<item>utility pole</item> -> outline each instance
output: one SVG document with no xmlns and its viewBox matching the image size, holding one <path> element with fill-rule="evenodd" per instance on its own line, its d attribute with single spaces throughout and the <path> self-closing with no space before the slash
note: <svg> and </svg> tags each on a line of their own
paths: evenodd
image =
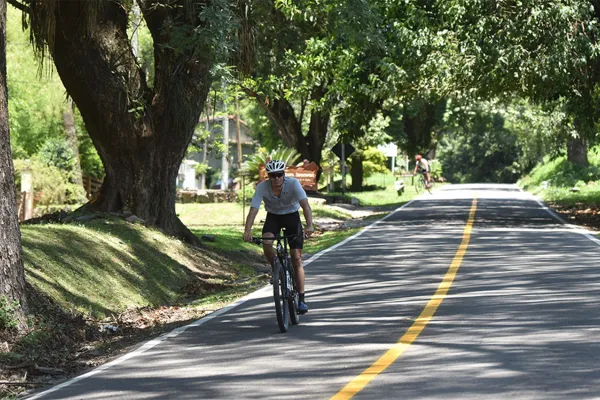
<svg viewBox="0 0 600 400">
<path fill-rule="evenodd" d="M 229 163 L 227 158 L 229 149 L 229 121 L 227 105 L 226 100 L 227 91 L 227 87 L 225 83 L 223 85 L 223 102 L 225 115 L 223 118 L 223 142 L 224 148 L 222 158 L 222 169 L 221 190 L 228 190 L 229 174 Z"/>
<path fill-rule="evenodd" d="M 206 108 L 205 129 L 208 136 L 204 139 L 203 143 L 202 156 L 202 164 L 204 165 L 204 169 L 201 175 L 200 187 L 201 191 L 205 189 L 206 174 L 207 160 L 207 146 L 208 140 L 211 134 L 209 119 L 210 115 L 210 111 L 208 97 L 207 99 L 206 104 Z"/>
<path fill-rule="evenodd" d="M 238 175 L 241 171 L 242 159 L 242 155 L 241 132 L 240 123 L 239 104 L 238 97 L 236 94 L 235 101 L 236 123 L 236 128 L 237 150 L 237 161 Z"/>
</svg>

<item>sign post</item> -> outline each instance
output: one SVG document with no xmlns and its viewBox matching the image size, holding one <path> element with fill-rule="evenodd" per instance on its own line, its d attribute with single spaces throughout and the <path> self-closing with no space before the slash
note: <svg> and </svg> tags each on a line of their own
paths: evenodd
<svg viewBox="0 0 600 400">
<path fill-rule="evenodd" d="M 346 166 L 345 161 L 347 157 L 348 157 L 355 152 L 355 148 L 350 144 L 345 144 L 338 142 L 331 150 L 339 157 L 341 161 L 342 183 L 342 192 L 344 195 L 346 188 L 345 184 Z"/>
</svg>

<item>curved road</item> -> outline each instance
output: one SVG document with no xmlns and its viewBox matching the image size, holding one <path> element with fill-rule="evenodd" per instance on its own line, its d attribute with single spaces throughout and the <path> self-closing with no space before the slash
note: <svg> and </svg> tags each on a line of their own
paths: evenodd
<svg viewBox="0 0 600 400">
<path fill-rule="evenodd" d="M 451 185 L 417 199 L 338 246 L 315 257 L 306 264 L 309 313 L 285 335 L 278 332 L 269 287 L 256 292 L 245 301 L 142 346 L 139 350 L 78 378 L 30 397 L 44 399 L 359 399 L 587 399 L 600 397 L 600 306 L 599 241 L 562 223 L 531 196 L 510 185 Z"/>
</svg>

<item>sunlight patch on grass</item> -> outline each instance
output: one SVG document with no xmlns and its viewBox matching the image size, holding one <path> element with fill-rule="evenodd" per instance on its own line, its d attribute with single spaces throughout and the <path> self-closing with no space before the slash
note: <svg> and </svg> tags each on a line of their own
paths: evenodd
<svg viewBox="0 0 600 400">
<path fill-rule="evenodd" d="M 167 237 L 156 230 L 118 220 L 101 220 L 82 225 L 25 225 L 21 226 L 25 269 L 28 280 L 35 288 L 48 295 L 65 309 L 74 309 L 98 317 L 119 313 L 127 307 L 175 303 L 182 294 L 181 289 L 194 279 L 194 273 L 201 272 L 203 277 L 213 277 L 219 279 L 231 279 L 239 274 L 233 265 L 222 265 L 212 260 L 210 256 L 173 238 Z"/>
<path fill-rule="evenodd" d="M 350 229 L 335 231 L 327 231 L 313 237 L 306 241 L 305 242 L 303 251 L 304 253 L 315 254 L 340 242 L 353 235 L 362 229 L 359 228 L 354 228 Z"/>
</svg>

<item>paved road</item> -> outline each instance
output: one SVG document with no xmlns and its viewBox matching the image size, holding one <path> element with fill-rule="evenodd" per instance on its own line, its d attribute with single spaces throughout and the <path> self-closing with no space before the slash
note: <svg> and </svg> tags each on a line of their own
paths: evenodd
<svg viewBox="0 0 600 400">
<path fill-rule="evenodd" d="M 477 207 L 468 246 L 451 286 L 434 315 L 416 339 L 397 359 L 352 398 L 362 399 L 600 399 L 600 275 L 598 243 L 560 223 L 533 198 L 510 185 L 453 185 L 416 200 L 346 243 L 326 253 L 307 265 L 310 313 L 286 334 L 279 334 L 268 287 L 239 306 L 166 339 L 153 342 L 131 357 L 56 390 L 33 398 L 52 399 L 329 399 L 369 367 L 404 335 L 431 300 L 456 256 L 475 196 Z"/>
</svg>

